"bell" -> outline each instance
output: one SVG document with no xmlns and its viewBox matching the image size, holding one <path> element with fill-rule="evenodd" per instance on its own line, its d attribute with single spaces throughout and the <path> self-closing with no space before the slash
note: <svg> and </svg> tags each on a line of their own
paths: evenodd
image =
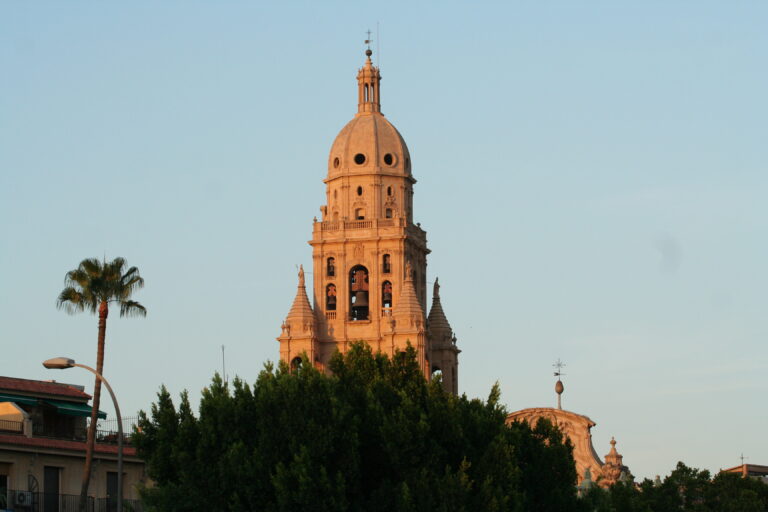
<svg viewBox="0 0 768 512">
<path fill-rule="evenodd" d="M 329 295 L 327 299 L 327 302 L 328 306 L 334 306 L 335 308 L 336 302 L 336 296 L 334 295 Z"/>
<path fill-rule="evenodd" d="M 392 301 L 392 293 L 390 292 L 384 292 L 382 295 L 383 302 L 386 303 L 391 303 Z"/>
<path fill-rule="evenodd" d="M 368 293 L 364 291 L 357 291 L 354 296 L 355 298 L 353 305 L 353 307 L 357 308 L 362 307 L 368 307 Z"/>
</svg>

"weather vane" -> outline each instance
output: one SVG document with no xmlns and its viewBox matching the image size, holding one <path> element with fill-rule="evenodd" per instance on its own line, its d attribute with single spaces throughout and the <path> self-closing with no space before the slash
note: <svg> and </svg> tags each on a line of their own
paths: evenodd
<svg viewBox="0 0 768 512">
<path fill-rule="evenodd" d="M 565 375 L 566 374 L 562 373 L 562 368 L 566 366 L 566 364 L 564 363 L 558 358 L 555 364 L 551 365 L 557 370 L 554 372 L 554 376 L 559 377 L 563 375 Z"/>
<path fill-rule="evenodd" d="M 562 409 L 561 404 L 561 396 L 564 390 L 564 386 L 560 379 L 561 375 L 562 376 L 566 374 L 562 373 L 562 368 L 566 366 L 562 361 L 558 358 L 555 364 L 551 365 L 557 370 L 554 372 L 554 376 L 558 377 L 555 388 L 557 395 L 557 403 L 558 409 Z"/>
</svg>

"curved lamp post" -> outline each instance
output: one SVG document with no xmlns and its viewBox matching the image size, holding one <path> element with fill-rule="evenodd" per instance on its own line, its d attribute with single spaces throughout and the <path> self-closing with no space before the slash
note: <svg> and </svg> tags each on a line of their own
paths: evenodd
<svg viewBox="0 0 768 512">
<path fill-rule="evenodd" d="M 114 393 L 109 383 L 104 377 L 91 367 L 81 364 L 76 363 L 71 359 L 63 357 L 58 357 L 43 361 L 43 367 L 50 369 L 65 369 L 73 367 L 77 367 L 82 368 L 91 372 L 105 385 L 112 399 L 117 418 L 118 428 L 118 462 L 117 495 L 117 512 L 122 512 L 123 493 L 122 488 L 123 464 L 123 435 L 122 420 L 119 406 Z"/>
</svg>

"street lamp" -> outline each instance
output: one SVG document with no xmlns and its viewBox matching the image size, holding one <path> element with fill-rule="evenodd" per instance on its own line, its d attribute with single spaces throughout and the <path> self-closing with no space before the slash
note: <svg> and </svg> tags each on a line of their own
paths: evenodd
<svg viewBox="0 0 768 512">
<path fill-rule="evenodd" d="M 106 387 L 112 399 L 117 418 L 118 428 L 118 462 L 117 495 L 117 512 L 122 512 L 123 493 L 122 488 L 123 466 L 123 433 L 122 420 L 119 406 L 114 393 L 110 385 L 106 379 L 94 369 L 86 365 L 76 363 L 71 359 L 63 357 L 58 357 L 46 360 L 42 363 L 45 368 L 52 369 L 65 369 L 73 367 L 78 367 L 89 371 L 95 375 Z"/>
</svg>

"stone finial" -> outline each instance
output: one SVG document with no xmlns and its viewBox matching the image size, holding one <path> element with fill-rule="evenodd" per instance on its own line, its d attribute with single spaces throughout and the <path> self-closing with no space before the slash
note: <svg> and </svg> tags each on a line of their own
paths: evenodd
<svg viewBox="0 0 768 512">
<path fill-rule="evenodd" d="M 405 266 L 405 281 L 412 281 L 412 267 L 410 261 L 406 261 Z"/>
<path fill-rule="evenodd" d="M 433 290 L 433 298 L 439 298 L 439 292 L 440 286 L 438 281 L 438 277 L 436 277 L 435 280 Z"/>
<path fill-rule="evenodd" d="M 299 266 L 298 279 L 298 286 L 301 287 L 305 287 L 305 277 L 303 268 L 303 264 Z"/>
</svg>

